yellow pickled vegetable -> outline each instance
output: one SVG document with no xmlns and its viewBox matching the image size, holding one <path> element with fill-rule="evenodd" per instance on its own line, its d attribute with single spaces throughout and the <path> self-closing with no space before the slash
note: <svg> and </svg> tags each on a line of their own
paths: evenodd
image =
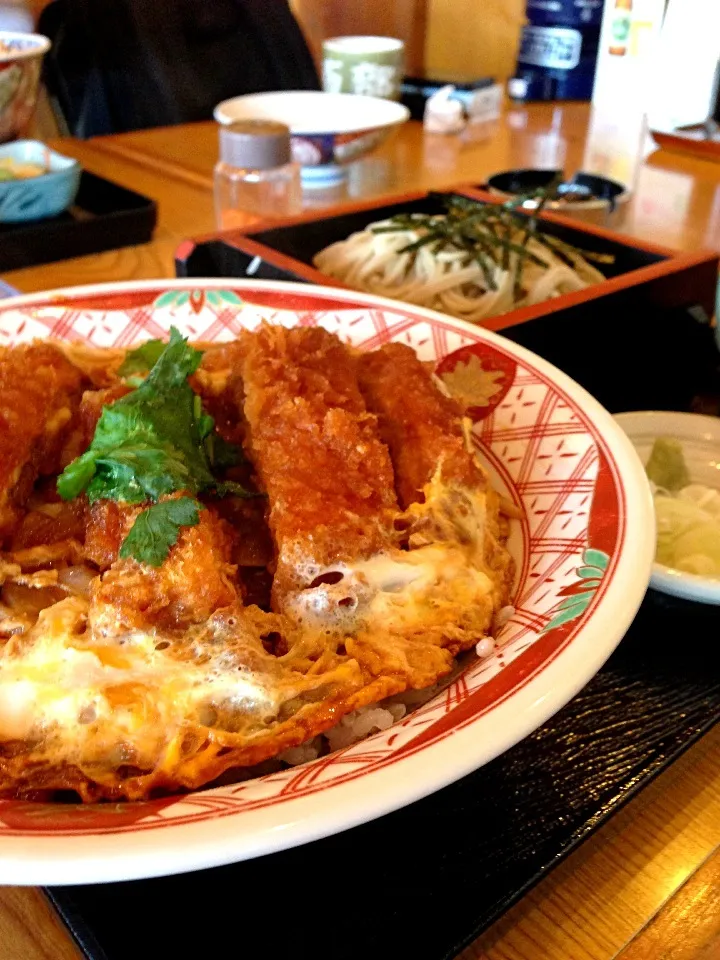
<svg viewBox="0 0 720 960">
<path fill-rule="evenodd" d="M 659 449 L 657 440 L 647 468 L 649 477 L 657 487 L 655 494 L 657 529 L 656 562 L 684 572 L 706 577 L 720 578 L 720 492 L 704 485 L 689 483 L 689 477 L 680 446 L 676 441 L 664 442 Z M 674 483 L 687 479 L 680 488 L 673 487 Z M 652 457 L 659 450 L 658 456 Z"/>
<path fill-rule="evenodd" d="M 21 163 L 10 157 L 0 158 L 0 181 L 27 179 L 43 175 L 47 172 L 47 168 L 39 164 L 31 163 Z"/>
</svg>

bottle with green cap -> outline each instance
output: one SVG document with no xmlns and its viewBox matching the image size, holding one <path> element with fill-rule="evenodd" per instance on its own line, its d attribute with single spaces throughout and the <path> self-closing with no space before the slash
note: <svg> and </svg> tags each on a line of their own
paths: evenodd
<svg viewBox="0 0 720 960">
<path fill-rule="evenodd" d="M 221 229 L 246 226 L 263 218 L 280 218 L 298 213 L 303 208 L 299 166 L 292 162 L 289 129 L 283 124 L 267 120 L 243 120 L 221 126 L 219 136 L 219 159 L 214 172 L 216 222 Z"/>
</svg>

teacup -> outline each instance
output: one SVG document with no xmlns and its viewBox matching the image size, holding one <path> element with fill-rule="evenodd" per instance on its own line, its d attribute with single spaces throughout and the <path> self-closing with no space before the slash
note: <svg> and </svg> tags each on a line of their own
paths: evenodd
<svg viewBox="0 0 720 960">
<path fill-rule="evenodd" d="M 361 94 L 399 101 L 404 69 L 404 45 L 401 40 L 389 37 L 367 36 L 344 36 L 323 41 L 323 89 L 328 92 Z"/>
</svg>

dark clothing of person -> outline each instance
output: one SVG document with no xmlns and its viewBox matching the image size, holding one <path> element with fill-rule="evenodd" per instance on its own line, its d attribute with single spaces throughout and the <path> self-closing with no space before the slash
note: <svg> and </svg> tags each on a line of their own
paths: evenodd
<svg viewBox="0 0 720 960">
<path fill-rule="evenodd" d="M 216 103 L 239 94 L 288 89 L 319 89 L 318 77 L 307 44 L 286 0 L 54 0 L 42 13 L 38 29 L 54 42 L 45 62 L 45 80 L 50 96 L 56 101 L 72 134 L 82 137 L 208 119 Z"/>
</svg>

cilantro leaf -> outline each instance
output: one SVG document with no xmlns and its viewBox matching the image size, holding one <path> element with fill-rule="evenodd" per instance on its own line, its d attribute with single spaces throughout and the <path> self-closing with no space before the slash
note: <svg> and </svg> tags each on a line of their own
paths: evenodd
<svg viewBox="0 0 720 960">
<path fill-rule="evenodd" d="M 165 343 L 159 339 L 150 339 L 133 350 L 127 353 L 125 359 L 117 371 L 121 377 L 127 377 L 139 373 L 144 373 L 151 370 L 166 347 Z"/>
<path fill-rule="evenodd" d="M 156 389 L 160 386 L 163 390 L 173 386 L 178 386 L 196 371 L 202 359 L 203 353 L 191 346 L 175 327 L 171 327 L 169 340 L 155 364 L 143 386 L 153 383 Z"/>
<path fill-rule="evenodd" d="M 152 505 L 139 514 L 120 548 L 119 556 L 124 559 L 131 558 L 158 568 L 167 558 L 171 547 L 176 543 L 181 526 L 195 526 L 199 521 L 199 511 L 203 508 L 199 502 L 189 497 L 181 497 Z"/>
<path fill-rule="evenodd" d="M 135 503 L 148 499 L 156 500 L 162 495 L 180 490 L 195 494 L 216 484 L 206 442 L 213 432 L 214 422 L 202 409 L 202 403 L 192 390 L 187 379 L 198 367 L 203 354 L 190 346 L 176 329 L 172 328 L 169 342 L 147 377 L 137 389 L 103 409 L 89 450 L 69 465 L 58 480 L 58 491 L 63 498 L 70 499 L 87 489 L 90 501 L 105 498 Z"/>
<path fill-rule="evenodd" d="M 57 489 L 60 496 L 66 500 L 73 499 L 84 491 L 95 475 L 96 469 L 96 459 L 94 454 L 89 450 L 72 461 L 58 477 L 57 482 Z"/>
<path fill-rule="evenodd" d="M 171 328 L 170 339 L 166 346 L 154 340 L 152 350 L 135 359 L 146 369 L 155 356 L 150 372 L 132 392 L 103 408 L 89 449 L 67 466 L 58 479 L 57 488 L 62 499 L 72 499 L 85 491 L 90 502 L 107 499 L 133 504 L 151 502 L 155 504 L 140 514 L 124 543 L 120 553 L 157 566 L 163 562 L 182 525 L 197 522 L 198 502 L 191 497 L 204 491 L 213 490 L 219 495 L 257 496 L 235 481 L 219 482 L 214 474 L 240 461 L 237 449 L 217 435 L 213 418 L 204 411 L 201 398 L 194 393 L 188 381 L 200 363 L 203 354 L 190 346 L 176 328 Z M 157 502 L 173 492 L 186 494 L 178 500 Z M 156 357 L 158 343 L 162 349 Z"/>
<path fill-rule="evenodd" d="M 120 500 L 130 503 L 139 503 L 149 499 L 155 501 L 168 494 L 192 487 L 188 468 L 172 447 L 153 446 L 142 442 L 124 444 L 114 449 L 109 457 L 97 457 L 95 475 L 86 488 L 88 499 L 92 503 L 101 498 Z"/>
</svg>

